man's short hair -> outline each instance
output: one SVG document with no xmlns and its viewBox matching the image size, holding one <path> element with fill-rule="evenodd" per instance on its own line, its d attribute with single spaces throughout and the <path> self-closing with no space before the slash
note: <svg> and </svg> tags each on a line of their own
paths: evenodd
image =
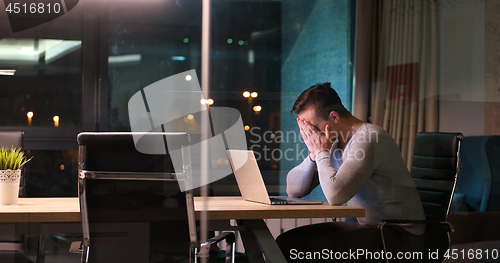
<svg viewBox="0 0 500 263">
<path fill-rule="evenodd" d="M 331 87 L 331 83 L 326 82 L 324 83 L 319 83 L 309 88 L 301 93 L 293 105 L 292 112 L 299 114 L 304 111 L 310 108 L 314 109 L 319 116 L 325 120 L 327 119 L 331 111 L 335 111 L 342 117 L 348 116 L 350 114 L 347 110 L 342 104 L 341 100 L 337 92 Z"/>
</svg>

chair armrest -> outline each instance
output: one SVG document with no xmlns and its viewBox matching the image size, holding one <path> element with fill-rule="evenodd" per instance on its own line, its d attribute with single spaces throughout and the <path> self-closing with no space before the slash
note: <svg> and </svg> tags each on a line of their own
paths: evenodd
<svg viewBox="0 0 500 263">
<path fill-rule="evenodd" d="M 71 253 L 78 254 L 82 254 L 83 250 L 83 242 L 81 241 L 73 241 L 70 245 L 69 252 Z"/>
<path fill-rule="evenodd" d="M 381 229 L 387 224 L 416 224 L 435 225 L 445 225 L 447 231 L 452 233 L 455 232 L 454 226 L 449 222 L 432 221 L 424 220 L 384 220 L 379 223 L 377 227 Z"/>
<path fill-rule="evenodd" d="M 210 242 L 212 244 L 220 242 L 225 239 L 227 243 L 233 243 L 236 241 L 235 236 L 233 232 L 224 232 L 220 234 L 207 240 L 208 241 L 203 244 Z"/>
<path fill-rule="evenodd" d="M 226 240 L 227 245 L 226 250 L 226 254 L 228 254 L 232 253 L 232 246 L 236 240 L 235 236 L 233 232 L 224 232 L 222 233 L 209 239 L 205 242 L 200 245 L 200 250 L 197 256 L 202 257 L 208 257 L 211 245 L 221 242 L 222 240 Z"/>
</svg>

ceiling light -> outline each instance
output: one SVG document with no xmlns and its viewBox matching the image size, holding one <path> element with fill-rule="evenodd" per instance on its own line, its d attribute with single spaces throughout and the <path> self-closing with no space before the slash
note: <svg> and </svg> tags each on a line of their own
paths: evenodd
<svg viewBox="0 0 500 263">
<path fill-rule="evenodd" d="M 133 62 L 137 62 L 141 61 L 141 54 L 133 54 L 129 55 L 125 55 L 109 56 L 108 58 L 108 62 L 109 64 Z"/>
<path fill-rule="evenodd" d="M 15 74 L 16 70 L 14 69 L 0 69 L 0 75 L 7 75 L 11 76 Z"/>
<path fill-rule="evenodd" d="M 37 55 L 40 53 L 37 51 L 35 51 L 33 47 L 22 47 L 19 53 L 25 55 Z"/>
</svg>

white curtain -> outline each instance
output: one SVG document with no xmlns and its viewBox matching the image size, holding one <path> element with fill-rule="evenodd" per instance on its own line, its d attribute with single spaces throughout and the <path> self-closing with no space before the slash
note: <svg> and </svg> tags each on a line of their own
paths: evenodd
<svg viewBox="0 0 500 263">
<path fill-rule="evenodd" d="M 364 65 L 370 65 L 370 82 L 368 90 L 370 94 L 368 119 L 373 123 L 379 125 L 389 132 L 399 145 L 403 157 L 410 168 L 416 132 L 429 131 L 438 131 L 438 36 L 437 5 L 435 0 L 379 0 L 371 4 L 371 31 L 370 39 L 372 44 L 370 62 L 366 63 L 367 57 L 356 57 L 356 63 L 364 61 Z M 356 86 L 355 98 L 361 96 L 363 88 Z M 363 0 L 359 0 L 360 8 L 369 3 Z M 356 75 L 356 82 L 363 77 Z"/>
</svg>

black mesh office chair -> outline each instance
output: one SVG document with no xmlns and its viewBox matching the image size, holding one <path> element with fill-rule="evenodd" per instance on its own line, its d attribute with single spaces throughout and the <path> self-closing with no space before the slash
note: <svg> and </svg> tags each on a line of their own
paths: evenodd
<svg viewBox="0 0 500 263">
<path fill-rule="evenodd" d="M 460 168 L 460 146 L 463 136 L 461 133 L 437 133 L 417 133 L 415 141 L 414 155 L 412 161 L 411 175 L 418 191 L 423 205 L 426 220 L 422 221 L 412 220 L 408 221 L 390 220 L 384 221 L 379 225 L 385 250 L 390 249 L 386 247 L 383 231 L 384 226 L 391 224 L 411 223 L 418 224 L 425 224 L 426 229 L 424 234 L 425 242 L 425 246 L 422 251 L 425 258 L 429 258 L 429 252 L 439 251 L 438 257 L 434 259 L 435 254 L 427 261 L 438 262 L 444 262 L 446 259 L 443 254 L 450 248 L 450 237 L 449 233 L 454 231 L 453 227 L 447 220 L 447 218 L 455 189 L 457 178 Z"/>
<path fill-rule="evenodd" d="M 82 262 L 146 262 L 164 260 L 161 262 L 193 261 L 198 256 L 208 256 L 211 245 L 226 239 L 226 262 L 231 262 L 233 254 L 234 233 L 226 232 L 205 242 L 200 247 L 197 233 L 192 190 L 180 192 L 179 182 L 189 186 L 191 174 L 189 147 L 182 147 L 183 171 L 174 171 L 170 155 L 153 155 L 140 153 L 135 148 L 132 133 L 82 133 L 78 134 L 79 154 L 79 194 L 83 231 L 83 240 L 81 244 Z M 161 137 L 161 141 L 167 142 L 165 136 L 174 136 L 176 141 L 183 145 L 189 145 L 189 135 L 185 133 L 157 133 L 143 135 L 150 138 L 154 136 Z"/>
<path fill-rule="evenodd" d="M 26 256 L 25 249 L 25 235 L 16 235 L 12 236 L 0 235 L 0 262 L 33 262 Z M 23 138 L 24 134 L 23 131 L 0 131 L 0 146 L 8 147 L 23 148 Z M 19 196 L 21 197 L 25 195 L 24 186 L 24 174 L 21 174 L 20 186 L 19 191 Z"/>
</svg>

